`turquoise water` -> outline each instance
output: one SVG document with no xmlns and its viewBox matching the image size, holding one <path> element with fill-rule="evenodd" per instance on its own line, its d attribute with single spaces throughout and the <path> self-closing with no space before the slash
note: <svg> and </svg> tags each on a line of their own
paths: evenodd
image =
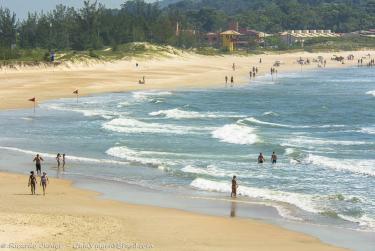
<svg viewBox="0 0 375 251">
<path fill-rule="evenodd" d="M 237 175 L 240 186 L 238 191 L 241 197 L 262 204 L 274 206 L 282 216 L 290 220 L 339 225 L 346 228 L 375 232 L 375 72 L 373 68 L 353 68 L 348 69 L 323 70 L 281 75 L 275 82 L 266 76 L 243 87 L 180 91 L 155 91 L 111 94 L 80 98 L 78 103 L 74 99 L 62 99 L 41 104 L 34 117 L 31 110 L 7 111 L 0 113 L 0 124 L 3 132 L 0 137 L 1 161 L 9 160 L 16 153 L 26 157 L 19 164 L 32 169 L 31 156 L 37 152 L 46 158 L 46 167 L 53 168 L 56 152 L 66 153 L 68 164 L 65 174 L 79 178 L 90 177 L 96 179 L 143 186 L 158 191 L 170 191 L 187 194 L 214 194 L 226 198 L 230 193 L 230 183 L 232 175 Z M 272 165 L 269 161 L 273 150 L 278 156 L 278 164 Z M 257 164 L 257 156 L 261 151 L 266 157 L 265 164 Z M 10 168 L 2 166 L 2 170 Z"/>
</svg>

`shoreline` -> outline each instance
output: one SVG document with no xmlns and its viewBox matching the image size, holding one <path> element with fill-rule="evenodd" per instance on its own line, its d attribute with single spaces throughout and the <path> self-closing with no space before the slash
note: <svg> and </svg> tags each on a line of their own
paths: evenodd
<svg viewBox="0 0 375 251">
<path fill-rule="evenodd" d="M 24 69 L 17 71 L 0 73 L 1 88 L 0 99 L 8 101 L 0 103 L 0 109 L 15 109 L 32 107 L 32 103 L 27 100 L 36 96 L 37 103 L 54 99 L 74 97 L 73 91 L 79 89 L 79 96 L 105 93 L 150 90 L 172 90 L 184 88 L 204 88 L 225 86 L 224 78 L 233 76 L 235 86 L 254 81 L 249 79 L 249 70 L 254 66 L 259 68 L 258 76 L 268 75 L 275 61 L 282 61 L 280 67 L 276 67 L 279 74 L 301 71 L 301 66 L 296 62 L 300 57 L 304 59 L 309 58 L 312 64 L 304 65 L 302 70 L 313 69 L 320 69 L 311 61 L 322 55 L 327 61 L 327 69 L 332 68 L 357 66 L 357 59 L 375 51 L 349 51 L 335 53 L 315 53 L 301 52 L 282 54 L 275 54 L 244 56 L 227 55 L 223 56 L 205 56 L 194 54 L 157 59 L 133 59 L 129 61 L 122 61 L 94 65 L 87 67 L 76 66 L 76 69 L 63 69 L 57 68 L 52 70 L 41 68 L 36 68 L 30 71 Z M 333 54 L 346 56 L 351 54 L 355 55 L 355 60 L 348 61 L 344 64 L 330 59 Z M 146 79 L 146 84 L 137 84 L 144 75 Z M 236 63 L 236 71 L 232 70 L 232 63 Z M 259 63 L 259 58 L 262 58 L 262 63 Z M 139 62 L 139 68 L 134 65 Z"/>
<path fill-rule="evenodd" d="M 71 181 L 50 178 L 50 184 L 47 188 L 46 196 L 28 196 L 27 176 L 0 172 L 0 178 L 3 188 L 0 192 L 2 200 L 0 217 L 2 224 L 0 234 L 0 243 L 53 243 L 57 245 L 62 245 L 68 250 L 77 243 L 135 243 L 152 244 L 154 250 L 245 250 L 252 247 L 258 250 L 346 250 L 321 243 L 317 238 L 285 229 L 275 225 L 258 220 L 212 216 L 188 212 L 175 209 L 137 205 L 100 198 L 97 192 L 82 189 L 74 188 Z M 23 235 L 24 231 L 31 231 L 33 235 Z M 160 225 L 166 226 L 160 229 Z M 99 223 L 101 228 L 97 229 Z"/>
</svg>

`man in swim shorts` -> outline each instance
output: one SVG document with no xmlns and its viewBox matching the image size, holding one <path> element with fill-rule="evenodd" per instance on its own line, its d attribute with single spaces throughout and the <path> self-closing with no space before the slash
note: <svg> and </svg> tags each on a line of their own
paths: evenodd
<svg viewBox="0 0 375 251">
<path fill-rule="evenodd" d="M 36 162 L 36 169 L 37 175 L 41 175 L 41 161 L 45 161 L 44 160 L 38 153 L 35 158 L 34 157 L 33 162 Z"/>
<path fill-rule="evenodd" d="M 258 157 L 258 163 L 261 164 L 265 162 L 264 156 L 263 156 L 261 152 Z"/>
<path fill-rule="evenodd" d="M 277 160 L 277 156 L 274 151 L 271 157 L 272 163 L 272 164 L 276 164 Z"/>
</svg>

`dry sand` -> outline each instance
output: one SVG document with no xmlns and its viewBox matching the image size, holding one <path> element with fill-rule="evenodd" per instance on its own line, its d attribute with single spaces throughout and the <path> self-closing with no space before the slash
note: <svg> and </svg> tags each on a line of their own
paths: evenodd
<svg viewBox="0 0 375 251">
<path fill-rule="evenodd" d="M 0 109 L 5 109 L 31 107 L 32 103 L 27 100 L 35 96 L 39 102 L 62 97 L 74 97 L 73 91 L 78 88 L 81 95 L 85 95 L 109 92 L 120 92 L 136 90 L 163 89 L 190 88 L 217 87 L 224 86 L 224 78 L 233 76 L 236 84 L 249 83 L 248 72 L 254 66 L 259 68 L 259 75 L 269 74 L 270 69 L 275 61 L 279 59 L 283 63 L 278 69 L 278 73 L 300 71 L 302 67 L 296 62 L 299 57 L 312 59 L 322 55 L 327 61 L 327 67 L 343 67 L 357 64 L 357 58 L 361 57 L 374 52 L 361 51 L 359 52 L 322 53 L 308 53 L 304 52 L 287 54 L 275 54 L 251 56 L 206 56 L 191 54 L 158 59 L 135 59 L 128 61 L 119 61 L 111 63 L 102 63 L 89 66 L 75 65 L 45 68 L 46 67 L 23 68 L 16 70 L 9 69 L 0 71 Z M 356 57 L 354 61 L 347 61 L 343 66 L 340 62 L 330 60 L 333 54 L 345 56 L 352 54 Z M 303 66 L 303 70 L 317 68 L 316 62 Z M 141 86 L 138 82 L 144 75 L 146 79 L 146 84 Z M 232 70 L 232 63 L 236 63 L 236 71 Z M 139 68 L 135 67 L 135 62 L 139 62 Z M 259 58 L 262 58 L 262 64 L 259 63 Z"/>
<path fill-rule="evenodd" d="M 289 250 L 309 250 L 314 251 L 343 250 L 320 243 L 317 239 L 254 220 L 206 216 L 170 209 L 165 209 L 156 207 L 131 205 L 114 201 L 98 199 L 96 193 L 77 189 L 71 186 L 70 182 L 63 180 L 50 179 L 46 197 L 42 195 L 39 185 L 36 196 L 29 195 L 27 184 L 28 177 L 14 174 L 0 173 L 0 246 L 3 242 L 8 245 L 12 243 L 40 245 L 52 244 L 65 250 L 70 250 L 81 243 L 104 244 L 120 243 L 132 245 L 136 243 L 153 247 L 145 250 L 184 250 L 188 251 L 199 250 L 221 250 L 225 251 L 234 250 Z M 84 250 L 82 247 L 75 250 Z"/>
<path fill-rule="evenodd" d="M 261 250 L 321 250 L 341 250 L 321 243 L 317 239 L 254 220 L 236 219 L 199 215 L 171 209 L 165 209 L 148 206 L 139 206 L 96 198 L 96 193 L 73 188 L 68 181 L 58 180 L 51 180 L 47 196 L 31 196 L 27 187 L 27 177 L 19 175 L 0 173 L 0 243 L 51 243 L 63 245 L 63 250 L 72 249 L 72 244 L 85 243 L 134 243 L 153 244 L 153 250 Z M 79 88 L 81 95 L 134 90 L 216 87 L 224 86 L 224 76 L 234 76 L 236 84 L 249 82 L 248 73 L 252 66 L 258 67 L 260 75 L 267 74 L 276 60 L 280 60 L 284 63 L 278 69 L 278 73 L 300 71 L 300 65 L 295 61 L 300 57 L 313 59 L 320 55 L 327 59 L 327 67 L 339 67 L 356 64 L 356 60 L 345 65 L 329 60 L 334 53 L 295 53 L 297 54 L 263 55 L 249 57 L 229 56 L 201 56 L 189 54 L 162 59 L 122 61 L 111 63 L 103 63 L 88 67 L 81 66 L 49 68 L 24 68 L 17 70 L 0 70 L 0 109 L 13 109 L 33 106 L 28 99 L 36 95 L 38 102 L 63 97 L 74 97 L 72 92 Z M 370 53 L 362 51 L 335 53 L 344 56 L 352 54 L 357 58 Z M 146 85 L 139 85 L 138 80 L 146 76 Z M 316 62 L 302 69 L 318 67 Z M 236 71 L 231 70 L 233 61 L 236 65 Z M 135 68 L 136 61 L 141 65 Z M 263 62 L 259 64 L 260 56 Z"/>
</svg>

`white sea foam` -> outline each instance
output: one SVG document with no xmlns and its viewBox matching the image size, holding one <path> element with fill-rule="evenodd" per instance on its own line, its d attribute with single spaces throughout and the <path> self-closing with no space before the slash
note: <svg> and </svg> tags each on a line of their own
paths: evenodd
<svg viewBox="0 0 375 251">
<path fill-rule="evenodd" d="M 371 134 L 371 135 L 375 134 L 375 127 L 363 127 L 365 128 L 361 128 L 360 132 L 363 133 L 367 134 Z"/>
<path fill-rule="evenodd" d="M 244 125 L 232 124 L 228 124 L 213 131 L 212 133 L 212 137 L 215 138 L 219 139 L 223 142 L 235 144 L 248 145 L 257 143 L 259 141 L 258 137 L 255 133 L 255 129 Z"/>
<path fill-rule="evenodd" d="M 212 128 L 201 128 L 197 127 L 181 126 L 170 124 L 152 123 L 148 123 L 140 121 L 135 119 L 129 118 L 117 118 L 103 124 L 103 128 L 112 131 L 123 133 L 153 133 L 176 134 L 191 134 L 198 133 L 204 131 L 210 130 Z"/>
<path fill-rule="evenodd" d="M 266 111 L 268 112 L 265 112 L 261 115 L 266 116 L 279 116 L 279 114 L 275 112 L 271 111 Z"/>
<path fill-rule="evenodd" d="M 245 121 L 249 122 L 253 124 L 264 125 L 268 125 L 273 127 L 292 128 L 296 129 L 303 128 L 329 128 L 346 127 L 343 125 L 314 125 L 310 126 L 294 125 L 289 125 L 277 123 L 268 122 L 259 120 L 253 117 L 250 117 L 240 121 L 241 122 Z"/>
<path fill-rule="evenodd" d="M 150 165 L 158 167 L 163 165 L 165 163 L 159 159 L 150 157 L 145 157 L 145 152 L 135 150 L 127 148 L 127 147 L 122 146 L 120 147 L 113 147 L 107 150 L 106 153 L 111 156 L 127 160 L 128 161 L 142 164 L 146 165 Z"/>
<path fill-rule="evenodd" d="M 168 96 L 173 94 L 172 92 L 166 91 L 136 91 L 138 92 L 133 92 L 133 94 L 132 95 L 135 100 L 142 101 L 149 101 L 153 99 L 155 97 Z"/>
<path fill-rule="evenodd" d="M 118 161 L 106 159 L 98 159 L 92 158 L 82 157 L 67 155 L 66 158 L 67 161 L 80 162 L 98 163 L 115 164 L 121 164 L 119 165 L 130 164 L 127 162 Z M 56 158 L 56 154 L 47 153 L 43 153 L 30 150 L 20 149 L 21 148 L 10 147 L 0 146 L 0 149 L 6 150 L 23 153 L 25 154 L 32 155 L 40 154 L 42 157 L 47 158 L 52 158 L 52 159 Z"/>
<path fill-rule="evenodd" d="M 367 230 L 374 231 L 375 229 L 375 219 L 372 218 L 366 215 L 364 215 L 360 217 L 359 218 L 346 215 L 340 214 L 338 214 L 338 216 L 345 220 L 352 222 L 358 223 L 359 225 L 362 229 Z"/>
<path fill-rule="evenodd" d="M 180 119 L 189 119 L 210 118 L 237 118 L 244 117 L 244 116 L 232 114 L 228 113 L 229 114 L 222 114 L 211 112 L 201 113 L 194 111 L 186 111 L 176 108 L 175 109 L 163 110 L 158 111 L 149 113 L 149 115 L 154 116 L 163 116 L 167 118 Z"/>
<path fill-rule="evenodd" d="M 314 201 L 313 196 L 309 195 L 287 192 L 278 191 L 242 186 L 240 185 L 237 191 L 239 195 L 246 196 L 252 198 L 277 202 L 282 202 L 290 204 L 295 206 L 306 211 L 319 214 L 320 210 L 316 208 Z M 231 184 L 226 182 L 221 182 L 213 181 L 201 178 L 197 178 L 191 182 L 191 186 L 198 189 L 207 191 L 220 192 L 230 194 L 231 192 Z"/>
<path fill-rule="evenodd" d="M 368 175 L 375 176 L 375 160 L 367 159 L 369 160 L 353 159 L 338 159 L 310 154 L 303 160 L 303 163 L 312 164 L 325 167 L 340 171 L 347 171 L 355 173 Z"/>
<path fill-rule="evenodd" d="M 41 106 L 44 107 L 48 109 L 63 111 L 67 111 L 80 113 L 87 117 L 95 117 L 99 116 L 106 119 L 110 119 L 114 117 L 119 115 L 120 114 L 114 111 L 109 111 L 98 109 L 94 109 L 88 110 L 90 109 L 84 109 L 69 107 L 63 106 L 65 105 L 50 104 L 46 104 Z"/>
<path fill-rule="evenodd" d="M 374 144 L 373 142 L 359 141 L 338 140 L 325 139 L 319 138 L 315 138 L 303 136 L 298 136 L 296 137 L 290 138 L 285 142 L 280 145 L 285 146 L 291 146 L 312 148 L 314 146 L 319 146 L 340 145 L 345 146 L 360 145 L 370 145 Z"/>
<path fill-rule="evenodd" d="M 375 90 L 370 91 L 366 92 L 366 94 L 370 95 L 375 96 Z"/>
<path fill-rule="evenodd" d="M 191 165 L 188 165 L 183 168 L 180 170 L 187 173 L 200 174 L 213 176 L 218 177 L 231 177 L 236 174 L 234 172 L 229 170 L 225 170 L 221 169 L 214 165 L 209 165 L 205 168 L 202 168 Z"/>
<path fill-rule="evenodd" d="M 285 150 L 285 154 L 288 155 L 293 155 L 291 154 L 295 153 L 295 149 L 293 148 L 286 148 Z"/>
</svg>

